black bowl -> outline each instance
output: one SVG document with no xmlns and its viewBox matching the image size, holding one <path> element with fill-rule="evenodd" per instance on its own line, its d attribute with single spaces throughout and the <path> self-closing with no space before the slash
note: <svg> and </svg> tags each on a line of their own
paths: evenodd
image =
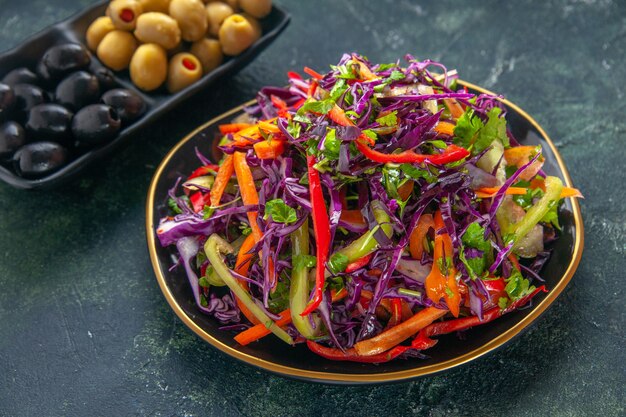
<svg viewBox="0 0 626 417">
<path fill-rule="evenodd" d="M 139 90 L 131 83 L 128 71 L 114 72 L 114 87 L 124 88 L 137 92 L 146 102 L 148 110 L 142 117 L 131 125 L 122 129 L 115 139 L 100 147 L 82 153 L 60 169 L 45 177 L 36 179 L 25 179 L 0 165 L 0 179 L 17 188 L 27 189 L 44 188 L 52 188 L 72 178 L 94 161 L 103 158 L 124 143 L 133 135 L 187 99 L 208 87 L 224 76 L 234 74 L 246 66 L 280 34 L 288 25 L 290 18 L 286 11 L 274 5 L 270 14 L 261 21 L 263 32 L 262 37 L 240 55 L 226 59 L 221 65 L 192 85 L 174 94 L 170 94 L 163 88 L 147 94 Z M 55 45 L 66 43 L 85 43 L 85 32 L 93 20 L 104 14 L 109 1 L 104 1 L 96 5 L 88 8 L 64 21 L 49 27 L 28 39 L 15 48 L 0 55 L 0 80 L 7 73 L 18 67 L 27 67 L 34 71 L 38 61 L 47 49 Z M 92 59 L 92 70 L 104 67 L 94 55 Z"/>
<path fill-rule="evenodd" d="M 583 246 L 583 225 L 579 206 L 576 200 L 567 197 L 560 210 L 561 235 L 552 248 L 554 252 L 541 273 L 549 292 L 535 296 L 531 308 L 510 313 L 492 322 L 465 332 L 466 340 L 460 341 L 453 335 L 441 336 L 437 345 L 427 351 L 428 359 L 399 360 L 379 365 L 329 361 L 312 353 L 304 346 L 291 347 L 271 335 L 245 347 L 239 345 L 234 341 L 232 332 L 219 330 L 220 323 L 200 312 L 195 303 L 183 268 L 170 271 L 173 249 L 161 247 L 156 238 L 155 231 L 160 219 L 167 213 L 167 192 L 179 177 L 186 177 L 199 165 L 195 152 L 196 147 L 206 155 L 211 155 L 214 141 L 220 138 L 218 125 L 228 122 L 243 111 L 240 106 L 208 122 L 187 136 L 169 152 L 156 171 L 147 196 L 146 219 L 148 247 L 156 277 L 166 299 L 174 311 L 189 328 L 216 348 L 242 361 L 282 375 L 313 381 L 337 383 L 373 383 L 405 380 L 446 370 L 473 360 L 503 345 L 528 327 L 549 307 L 568 284 L 581 258 Z M 560 177 L 566 186 L 572 186 L 568 172 L 554 145 L 540 126 L 520 108 L 507 100 L 502 100 L 508 108 L 507 120 L 516 138 L 524 145 L 542 144 L 545 161 L 544 170 L 547 174 Z M 475 92 L 489 93 L 483 89 L 465 82 L 459 82 Z"/>
</svg>

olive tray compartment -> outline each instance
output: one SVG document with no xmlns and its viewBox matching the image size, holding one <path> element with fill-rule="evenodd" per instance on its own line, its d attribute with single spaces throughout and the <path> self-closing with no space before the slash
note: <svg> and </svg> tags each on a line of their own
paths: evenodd
<svg viewBox="0 0 626 417">
<path fill-rule="evenodd" d="M 234 74 L 251 62 L 259 53 L 271 44 L 286 27 L 290 20 L 289 13 L 273 4 L 271 13 L 261 21 L 263 35 L 252 46 L 237 56 L 228 58 L 219 66 L 190 86 L 174 94 L 169 93 L 162 87 L 153 92 L 145 93 L 134 86 L 130 80 L 128 71 L 113 72 L 116 87 L 128 89 L 137 93 L 145 100 L 147 110 L 141 118 L 130 125 L 122 128 L 116 137 L 108 143 L 86 151 L 70 160 L 67 164 L 49 175 L 35 179 L 24 178 L 11 171 L 8 166 L 0 164 L 0 179 L 10 185 L 20 189 L 49 189 L 61 184 L 76 176 L 91 163 L 108 155 L 125 143 L 137 132 L 189 98 L 211 85 L 224 76 Z M 93 20 L 104 15 L 109 0 L 95 4 L 59 23 L 52 25 L 29 38 L 13 49 L 0 54 L 0 79 L 11 70 L 20 67 L 27 67 L 34 70 L 39 59 L 49 47 L 64 43 L 80 43 L 85 45 L 85 32 Z M 91 69 L 104 68 L 93 53 Z"/>
</svg>

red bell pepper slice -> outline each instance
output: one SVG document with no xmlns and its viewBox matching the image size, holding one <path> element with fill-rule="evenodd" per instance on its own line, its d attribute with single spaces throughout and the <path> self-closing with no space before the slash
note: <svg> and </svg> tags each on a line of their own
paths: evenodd
<svg viewBox="0 0 626 417">
<path fill-rule="evenodd" d="M 198 168 L 192 172 L 190 176 L 189 175 L 188 180 L 198 177 L 208 175 L 206 174 L 211 174 L 215 173 L 219 171 L 219 165 L 210 164 Z"/>
<path fill-rule="evenodd" d="M 386 352 L 374 355 L 364 356 L 357 354 L 353 348 L 343 351 L 339 349 L 326 347 L 307 339 L 307 345 L 312 352 L 329 360 L 340 361 L 348 361 L 364 363 L 382 363 L 391 361 L 407 351 L 414 348 L 411 346 L 397 346 Z"/>
<path fill-rule="evenodd" d="M 482 281 L 485 287 L 491 295 L 492 292 L 493 293 L 499 293 L 505 290 L 506 283 L 505 282 L 503 278 L 500 278 L 496 279 L 486 279 Z"/>
<path fill-rule="evenodd" d="M 296 72 L 290 71 L 289 72 L 288 70 L 287 75 L 289 79 L 293 79 L 302 80 L 302 79 L 301 75 Z"/>
<path fill-rule="evenodd" d="M 313 97 L 314 94 L 317 89 L 318 85 L 318 84 L 316 80 L 313 80 L 310 84 L 310 85 L 307 91 L 307 97 Z"/>
<path fill-rule="evenodd" d="M 274 106 L 275 107 L 280 110 L 286 110 L 288 106 L 287 105 L 285 101 L 274 95 L 271 95 L 270 98 L 271 101 Z"/>
<path fill-rule="evenodd" d="M 486 311 L 483 315 L 483 321 L 477 316 L 473 316 L 456 319 L 440 322 L 430 324 L 421 330 L 416 339 L 420 339 L 416 343 L 422 343 L 428 340 L 432 336 L 446 334 L 458 331 L 466 330 L 472 327 L 485 324 L 498 318 L 525 305 L 529 301 L 540 292 L 547 292 L 545 286 L 540 286 L 531 293 L 517 300 L 504 310 L 497 306 Z"/>
<path fill-rule="evenodd" d="M 293 104 L 291 108 L 294 110 L 298 110 L 306 101 L 307 100 L 303 98 L 297 101 L 297 102 Z"/>
<path fill-rule="evenodd" d="M 362 268 L 368 264 L 373 256 L 373 253 L 369 253 L 371 254 L 366 255 L 359 259 L 347 265 L 347 266 L 344 272 L 347 273 L 352 273 L 357 270 L 361 268 Z"/>
<path fill-rule="evenodd" d="M 325 205 L 319 173 L 315 167 L 317 162 L 316 157 L 308 154 L 307 159 L 309 186 L 312 210 L 313 225 L 316 239 L 316 254 L 317 262 L 315 286 L 313 298 L 301 314 L 302 316 L 306 316 L 318 308 L 322 300 L 325 281 L 325 268 L 330 248 L 330 223 L 327 210 Z"/>
<path fill-rule="evenodd" d="M 195 213 L 202 212 L 205 206 L 210 205 L 211 198 L 210 197 L 210 193 L 197 192 L 192 194 L 191 194 L 189 198 L 193 209 Z"/>
<path fill-rule="evenodd" d="M 370 148 L 365 142 L 366 139 L 360 138 L 356 142 L 357 148 L 363 155 L 374 162 L 385 163 L 391 162 L 394 163 L 419 163 L 427 161 L 436 165 L 442 165 L 458 161 L 470 155 L 469 151 L 456 145 L 450 145 L 440 154 L 430 155 L 418 154 L 410 150 L 395 154 L 387 154 Z"/>
</svg>

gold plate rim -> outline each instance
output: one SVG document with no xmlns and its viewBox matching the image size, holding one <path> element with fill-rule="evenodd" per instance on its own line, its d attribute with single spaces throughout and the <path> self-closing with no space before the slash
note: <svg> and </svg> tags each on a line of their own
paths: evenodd
<svg viewBox="0 0 626 417">
<path fill-rule="evenodd" d="M 467 353 L 442 362 L 413 369 L 383 373 L 350 374 L 331 372 L 310 371 L 277 364 L 237 350 L 219 341 L 195 323 L 184 311 L 174 297 L 167 284 L 157 256 L 153 219 L 156 188 L 162 173 L 169 161 L 183 145 L 198 133 L 219 120 L 235 114 L 256 101 L 251 100 L 220 115 L 203 124 L 182 139 L 168 152 L 153 175 L 147 196 L 146 207 L 146 231 L 148 248 L 152 265 L 160 288 L 168 303 L 177 316 L 195 333 L 211 345 L 230 356 L 257 367 L 285 376 L 308 380 L 330 383 L 353 383 L 358 384 L 369 383 L 396 382 L 436 373 L 456 367 L 478 358 L 500 347 L 517 335 L 538 318 L 555 300 L 567 286 L 574 274 L 581 260 L 584 244 L 584 230 L 579 203 L 576 199 L 571 198 L 574 219 L 575 233 L 574 250 L 569 264 L 564 274 L 547 296 L 525 317 L 513 326 L 481 346 Z M 528 114 L 517 105 L 506 99 L 501 99 L 502 103 L 519 114 L 529 122 L 547 143 L 555 156 L 558 165 L 563 175 L 566 186 L 572 187 L 572 182 L 568 171 L 557 149 L 551 139 L 539 124 Z M 459 84 L 481 93 L 495 95 L 493 92 L 466 81 L 458 80 Z"/>
</svg>

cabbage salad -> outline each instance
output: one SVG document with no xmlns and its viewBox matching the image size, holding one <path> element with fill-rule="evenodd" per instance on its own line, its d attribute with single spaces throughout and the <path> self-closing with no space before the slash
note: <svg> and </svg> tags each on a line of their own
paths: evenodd
<svg viewBox="0 0 626 417">
<path fill-rule="evenodd" d="M 346 54 L 323 75 L 307 67 L 304 76 L 290 71 L 288 88 L 265 87 L 243 117 L 220 127 L 222 159 L 216 166 L 198 151 L 199 165 L 186 179 L 180 179 L 169 192 L 169 215 L 161 220 L 156 232 L 162 246 L 175 246 L 178 267 L 184 268 L 198 308 L 222 323 L 242 346 L 272 334 L 288 344 L 303 344 L 316 354 L 331 360 L 382 363 L 398 358 L 423 357 L 424 351 L 437 344 L 437 336 L 484 324 L 525 305 L 538 293 L 546 290 L 539 273 L 550 254 L 549 245 L 559 234 L 558 206 L 564 197 L 580 197 L 580 193 L 542 171 L 543 159 L 541 146 L 520 146 L 507 127 L 505 107 L 498 96 L 472 93 L 458 84 L 456 72 L 430 60 L 420 61 L 407 54 L 404 63 L 374 64 L 358 54 Z"/>
</svg>

